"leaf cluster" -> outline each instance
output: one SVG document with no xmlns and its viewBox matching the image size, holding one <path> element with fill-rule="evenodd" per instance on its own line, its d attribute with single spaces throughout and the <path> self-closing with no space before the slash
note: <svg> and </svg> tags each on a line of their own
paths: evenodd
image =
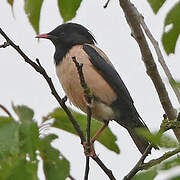
<svg viewBox="0 0 180 180">
<path fill-rule="evenodd" d="M 164 23 L 164 25 L 162 37 L 162 43 L 164 47 L 164 49 L 168 55 L 175 52 L 175 48 L 177 41 L 178 38 L 180 33 L 180 20 L 179 22 L 180 16 L 180 2 L 177 2 L 170 10 L 166 15 Z M 157 14 L 160 9 L 164 4 L 167 1 L 165 0 L 148 0 L 149 3 L 151 7 L 155 14 Z"/>
<path fill-rule="evenodd" d="M 38 170 L 39 159 L 41 159 L 43 164 L 43 170 L 46 178 L 50 180 L 55 180 L 64 179 L 69 176 L 69 171 L 70 167 L 69 163 L 66 158 L 62 156 L 60 152 L 51 146 L 52 141 L 58 137 L 52 134 L 40 138 L 39 129 L 37 123 L 33 120 L 34 114 L 33 110 L 25 106 L 12 106 L 18 118 L 17 120 L 10 117 L 0 116 L 0 180 L 13 180 L 15 176 L 17 180 L 23 180 L 25 179 L 30 180 L 38 180 L 37 172 Z"/>
<path fill-rule="evenodd" d="M 51 145 L 52 141 L 58 138 L 58 136 L 54 134 L 44 135 L 40 131 L 38 126 L 34 119 L 34 111 L 26 106 L 14 106 L 13 104 L 13 109 L 18 118 L 16 119 L 12 117 L 0 116 L 0 180 L 12 180 L 15 176 L 19 180 L 24 179 L 35 180 L 39 180 L 37 175 L 39 163 L 39 159 L 41 159 L 43 164 L 43 171 L 47 180 L 52 180 L 66 179 L 70 173 L 70 163 L 62 154 L 59 149 L 56 149 Z M 51 127 L 54 127 L 76 135 L 78 134 L 74 129 L 66 114 L 61 108 L 57 108 L 51 113 L 47 116 L 46 120 L 55 119 Z M 97 141 L 98 141 L 110 150 L 119 153 L 119 148 L 116 144 L 116 137 L 108 127 L 102 134 Z M 75 117 L 80 125 L 84 132 L 86 129 L 86 116 L 82 114 L 72 111 L 73 116 Z M 92 119 L 92 136 L 101 127 L 101 123 L 100 123 Z M 40 129 L 43 129 L 43 124 L 42 126 Z"/>
<path fill-rule="evenodd" d="M 170 151 L 166 153 L 167 156 L 164 156 L 164 161 L 162 158 L 157 160 L 152 160 L 145 164 L 146 166 L 147 164 L 147 170 L 144 170 L 133 177 L 132 180 L 144 180 L 144 179 L 148 180 L 152 180 L 162 171 L 167 171 L 178 166 L 180 166 L 180 158 L 178 155 L 172 158 L 168 159 L 167 160 L 168 156 L 168 153 L 170 153 Z M 179 148 L 179 145 L 176 140 L 169 135 L 160 133 L 161 132 L 150 133 L 149 131 L 142 129 L 137 129 L 138 133 L 145 138 L 152 144 L 157 147 L 157 146 L 166 149 Z M 180 175 L 167 179 L 170 180 L 175 180 L 179 178 L 180 178 Z M 161 161 L 158 161 L 159 160 Z M 152 168 L 149 168 L 150 167 Z"/>
</svg>

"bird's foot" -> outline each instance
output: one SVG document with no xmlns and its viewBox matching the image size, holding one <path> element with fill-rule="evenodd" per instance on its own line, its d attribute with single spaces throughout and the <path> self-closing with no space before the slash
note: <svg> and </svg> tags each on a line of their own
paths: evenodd
<svg viewBox="0 0 180 180">
<path fill-rule="evenodd" d="M 90 143 L 90 147 L 87 143 L 88 142 L 83 142 L 84 152 L 85 155 L 89 157 L 93 157 L 92 158 L 96 156 L 96 154 L 94 148 L 93 143 Z"/>
</svg>

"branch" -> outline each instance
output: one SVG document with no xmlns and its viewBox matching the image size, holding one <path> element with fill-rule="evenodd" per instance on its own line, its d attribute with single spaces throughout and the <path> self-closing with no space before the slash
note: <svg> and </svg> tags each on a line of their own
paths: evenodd
<svg viewBox="0 0 180 180">
<path fill-rule="evenodd" d="M 95 162 L 100 166 L 109 178 L 111 180 L 116 180 L 112 173 L 112 171 L 106 167 L 102 161 L 101 161 L 97 155 L 93 157 L 92 157 Z"/>
<path fill-rule="evenodd" d="M 90 136 L 91 118 L 92 113 L 91 110 L 91 102 L 93 99 L 93 95 L 92 97 L 91 92 L 86 83 L 85 80 L 82 69 L 83 68 L 83 64 L 80 64 L 76 59 L 76 57 L 72 57 L 73 60 L 75 64 L 80 78 L 80 82 L 82 87 L 84 91 L 84 95 L 87 102 L 87 136 L 87 144 L 88 148 L 87 149 L 89 153 L 91 153 L 90 156 L 101 168 L 106 174 L 109 178 L 111 180 L 115 180 L 115 178 L 112 173 L 112 171 L 105 166 L 105 165 L 99 158 L 96 154 L 94 149 L 91 149 L 92 144 L 91 146 L 90 141 L 91 143 Z M 86 157 L 86 162 L 85 175 L 84 180 L 86 180 L 88 179 L 89 167 L 89 156 Z M 91 150 L 92 152 L 90 152 Z M 86 149 L 85 150 L 86 152 Z"/>
<path fill-rule="evenodd" d="M 143 163 L 145 159 L 151 151 L 152 147 L 152 146 L 153 145 L 149 144 L 145 151 L 139 160 L 133 168 L 123 179 L 124 180 L 130 180 L 135 174 L 136 176 L 136 174 L 140 169 L 140 167 Z"/>
<path fill-rule="evenodd" d="M 156 159 L 152 160 L 151 159 L 148 163 L 144 163 L 145 158 L 149 155 L 153 146 L 152 144 L 148 144 L 150 145 L 148 146 L 140 159 L 133 168 L 123 179 L 124 180 L 130 180 L 138 171 L 142 170 L 147 169 L 158 164 L 172 156 L 180 152 L 180 147 L 179 147 L 173 151 L 170 151 L 166 153 L 162 156 Z M 156 136 L 158 137 L 162 136 L 162 134 L 166 131 L 170 129 L 173 129 L 180 128 L 180 123 L 179 119 L 172 121 L 170 121 L 168 120 L 166 115 L 163 115 L 164 119 L 161 124 L 160 129 Z M 180 114 L 178 116 L 180 119 Z"/>
<path fill-rule="evenodd" d="M 133 4 L 128 0 L 119 0 L 121 6 L 125 14 L 126 19 L 130 27 L 132 32 L 132 36 L 134 37 L 138 44 L 142 55 L 142 59 L 146 67 L 147 73 L 151 79 L 155 87 L 157 92 L 162 106 L 164 110 L 167 115 L 169 120 L 173 120 L 176 119 L 177 113 L 176 115 L 176 111 L 173 107 L 169 97 L 165 86 L 161 78 L 156 65 L 153 57 L 147 42 L 144 34 L 140 25 L 139 20 L 138 21 L 139 16 L 137 16 L 137 10 Z M 173 130 L 179 142 L 180 142 L 180 129 L 175 129 Z"/>
<path fill-rule="evenodd" d="M 91 129 L 90 131 L 91 125 L 91 118 L 92 114 L 90 106 L 92 98 L 92 96 L 90 94 L 90 90 L 87 85 L 85 81 L 85 80 L 82 68 L 83 68 L 83 64 L 81 64 L 77 61 L 76 57 L 72 57 L 73 62 L 74 62 L 78 72 L 80 80 L 80 83 L 84 91 L 84 96 L 86 100 L 87 104 L 86 107 L 87 105 L 87 126 L 86 130 L 87 138 L 87 150 L 89 154 L 91 150 L 90 137 L 90 133 Z M 89 170 L 90 169 L 89 166 L 89 156 L 86 156 L 86 164 L 84 180 L 88 180 Z"/>
<path fill-rule="evenodd" d="M 160 157 L 156 159 L 153 159 L 146 163 L 144 163 L 141 165 L 140 165 L 139 169 L 142 170 L 149 169 L 151 167 L 161 163 L 163 161 L 171 157 L 180 152 L 180 147 L 176 148 L 175 150 L 167 152 L 168 153 L 165 153 Z"/>
<path fill-rule="evenodd" d="M 107 8 L 108 4 L 109 4 L 110 0 L 107 0 L 107 1 L 103 7 L 106 8 Z"/>
<path fill-rule="evenodd" d="M 35 70 L 43 76 L 48 84 L 50 89 L 51 89 L 51 92 L 55 98 L 58 102 L 59 104 L 64 110 L 69 118 L 69 119 L 72 123 L 79 136 L 81 140 L 81 143 L 82 145 L 85 140 L 85 137 L 82 130 L 81 129 L 77 122 L 72 115 L 70 111 L 67 107 L 65 103 L 60 97 L 57 92 L 53 84 L 51 79 L 47 74 L 45 70 L 40 63 L 38 59 L 36 59 L 37 63 L 33 62 L 20 48 L 20 47 L 13 43 L 10 39 L 0 27 L 0 34 L 6 39 L 7 43 L 11 46 L 21 55 L 25 62 L 32 66 Z"/>
<path fill-rule="evenodd" d="M 180 93 L 178 88 L 171 83 L 172 81 L 175 82 L 175 81 L 167 65 L 166 64 L 162 54 L 158 43 L 153 36 L 149 29 L 145 23 L 144 18 L 137 10 L 136 8 L 136 13 L 139 18 L 138 17 L 139 22 L 144 30 L 144 31 L 154 47 L 155 50 L 158 58 L 158 60 L 162 67 L 166 75 L 173 90 L 176 96 L 179 103 L 180 103 Z"/>
<path fill-rule="evenodd" d="M 7 108 L 0 104 L 0 108 L 7 114 L 8 114 L 9 117 L 12 117 L 11 113 L 9 112 Z"/>
</svg>

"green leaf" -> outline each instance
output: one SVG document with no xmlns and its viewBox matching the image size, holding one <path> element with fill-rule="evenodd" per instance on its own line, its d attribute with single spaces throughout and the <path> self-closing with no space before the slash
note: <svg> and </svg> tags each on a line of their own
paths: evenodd
<svg viewBox="0 0 180 180">
<path fill-rule="evenodd" d="M 7 117 L 2 117 L 1 115 L 0 120 L 0 160 L 7 157 L 7 156 L 14 155 L 18 154 L 20 150 L 19 147 L 19 124 L 16 122 L 11 118 Z"/>
<path fill-rule="evenodd" d="M 158 132 L 152 133 L 147 130 L 148 129 L 143 128 L 139 128 L 136 130 L 138 134 L 142 136 L 154 145 L 159 145 L 160 143 L 160 139 L 161 135 L 159 134 L 156 133 Z"/>
<path fill-rule="evenodd" d="M 40 13 L 43 0 L 25 0 L 25 6 L 24 4 L 25 11 L 27 15 L 30 22 L 34 29 L 37 34 L 39 33 L 39 29 Z"/>
<path fill-rule="evenodd" d="M 10 157 L 2 163 L 1 162 L 0 175 L 0 179 L 3 180 L 15 180 L 13 179 L 21 180 L 25 180 L 23 179 L 30 180 L 38 180 L 37 175 L 37 169 L 38 165 L 37 161 L 27 161 L 25 156 L 21 156 L 23 155 L 19 156 Z"/>
<path fill-rule="evenodd" d="M 14 106 L 13 104 L 13 108 L 20 120 L 21 121 L 19 134 L 21 143 L 21 151 L 23 151 L 29 155 L 32 160 L 35 160 L 36 158 L 36 150 L 38 149 L 39 137 L 39 130 L 36 122 L 33 121 L 33 118 L 34 114 L 33 110 L 29 108 L 26 106 Z"/>
<path fill-rule="evenodd" d="M 167 180 L 180 180 L 180 176 L 177 176 L 173 177 Z"/>
<path fill-rule="evenodd" d="M 160 141 L 158 145 L 161 147 L 166 148 L 174 148 L 178 147 L 178 144 L 176 140 L 170 136 L 168 135 L 163 134 L 160 139 Z"/>
<path fill-rule="evenodd" d="M 20 126 L 20 135 L 21 147 L 21 151 L 22 151 L 29 155 L 30 159 L 32 160 L 36 160 L 36 155 L 37 157 L 36 150 L 37 150 L 39 145 L 38 146 L 39 142 L 39 131 L 38 127 L 36 123 L 32 121 L 23 121 L 21 125 Z"/>
<path fill-rule="evenodd" d="M 175 52 L 175 49 L 176 43 L 180 33 L 180 2 L 178 2 L 168 13 L 165 19 L 164 28 L 164 30 L 162 38 L 162 42 L 165 50 L 168 55 Z M 165 28 L 169 25 L 172 25 L 172 28 L 167 32 L 165 32 Z"/>
<path fill-rule="evenodd" d="M 70 20 L 75 17 L 77 9 L 78 9 L 80 5 L 82 0 L 58 0 L 58 5 L 60 13 L 65 23 L 66 22 Z"/>
<path fill-rule="evenodd" d="M 144 137 L 150 142 L 154 145 L 158 145 L 159 147 L 166 148 L 174 148 L 178 147 L 178 145 L 177 141 L 168 135 L 164 134 L 160 134 L 156 132 L 155 133 L 151 133 L 145 129 L 143 128 L 139 128 L 138 130 L 137 128 L 137 133 Z"/>
<path fill-rule="evenodd" d="M 51 117 L 55 119 L 53 126 L 54 127 L 61 129 L 74 134 L 77 135 L 77 133 L 72 124 L 69 120 L 63 109 L 59 108 L 55 110 L 53 111 L 55 112 L 51 113 Z M 114 152 L 118 153 L 120 152 L 119 148 L 116 143 L 117 138 L 116 137 L 108 127 L 107 127 L 98 138 L 97 141 L 104 145 L 104 146 L 110 150 L 114 151 Z M 82 129 L 85 134 L 86 132 L 87 120 L 87 116 L 77 112 L 71 110 L 72 114 Z M 91 125 L 91 137 L 102 127 L 102 123 L 99 122 L 93 119 L 92 118 Z"/>
<path fill-rule="evenodd" d="M 21 106 L 14 106 L 12 103 L 12 106 L 14 110 L 18 117 L 19 117 L 20 121 L 24 121 L 28 120 L 32 121 L 34 114 L 33 110 L 29 108 L 28 107 L 23 105 Z"/>
<path fill-rule="evenodd" d="M 148 0 L 148 2 L 150 5 L 155 14 L 157 14 L 157 13 L 162 6 L 166 0 Z"/>
<path fill-rule="evenodd" d="M 168 170 L 175 167 L 180 165 L 180 157 L 178 157 L 168 160 L 164 161 L 160 167 L 160 170 Z"/>
<path fill-rule="evenodd" d="M 46 178 L 46 179 L 51 180 L 64 180 L 69 176 L 70 166 L 68 161 L 62 156 L 58 150 L 54 149 L 51 145 L 52 140 L 56 139 L 58 137 L 55 135 L 49 135 L 41 139 L 40 144 L 40 155 L 43 160 L 43 167 Z"/>
<path fill-rule="evenodd" d="M 132 180 L 153 180 L 157 175 L 157 171 L 154 167 L 153 169 L 139 173 L 132 178 Z"/>
<path fill-rule="evenodd" d="M 180 82 L 178 82 L 174 80 L 170 80 L 171 85 L 179 89 L 180 89 Z"/>
</svg>

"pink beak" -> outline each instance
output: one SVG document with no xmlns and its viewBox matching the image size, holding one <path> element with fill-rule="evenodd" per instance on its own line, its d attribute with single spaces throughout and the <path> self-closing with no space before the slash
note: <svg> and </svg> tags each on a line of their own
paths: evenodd
<svg viewBox="0 0 180 180">
<path fill-rule="evenodd" d="M 49 37 L 48 34 L 41 34 L 39 35 L 38 35 L 34 38 L 48 38 Z"/>
</svg>

